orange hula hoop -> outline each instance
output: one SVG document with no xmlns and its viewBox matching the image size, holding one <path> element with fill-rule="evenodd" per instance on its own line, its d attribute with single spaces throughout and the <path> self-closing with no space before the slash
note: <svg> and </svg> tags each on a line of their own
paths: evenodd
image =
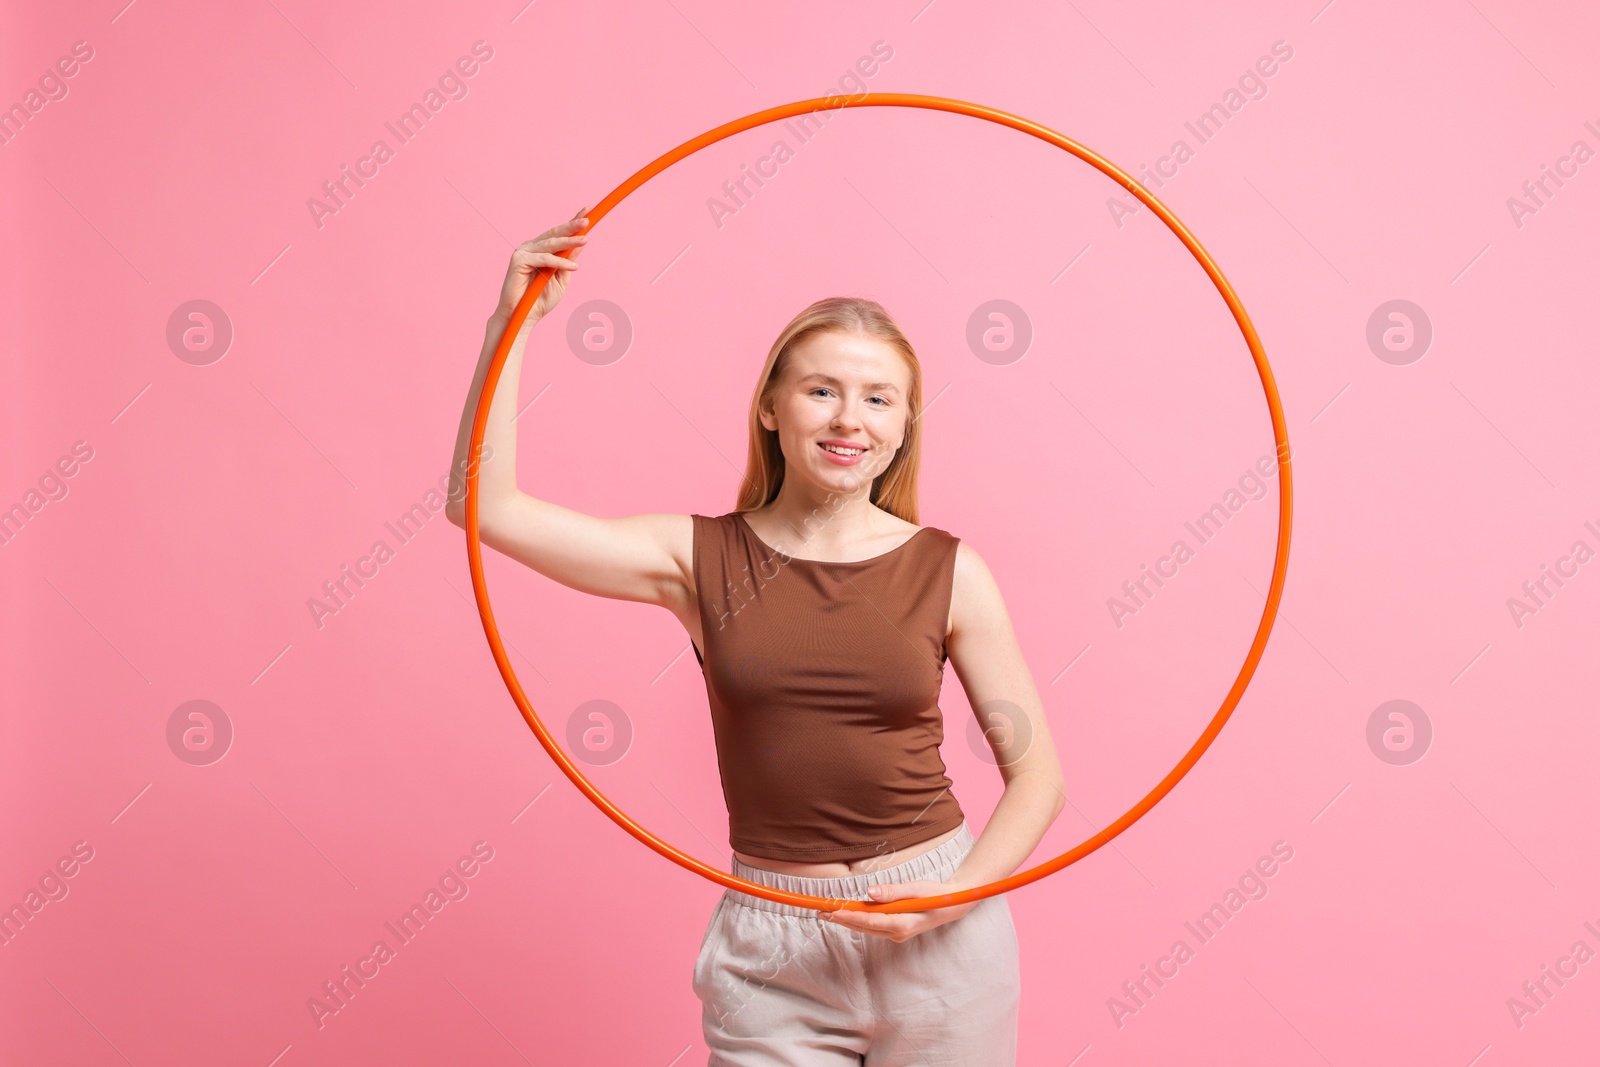
<svg viewBox="0 0 1600 1067">
<path fill-rule="evenodd" d="M 1196 742 L 1154 788 L 1113 823 L 1070 850 L 1045 863 L 988 884 L 952 893 L 880 903 L 815 897 L 764 886 L 715 869 L 662 841 L 601 795 L 563 751 L 535 713 L 511 665 L 494 619 L 483 572 L 479 527 L 478 470 L 488 416 L 503 364 L 533 305 L 555 270 L 543 267 L 515 308 L 487 371 L 473 422 L 466 476 L 466 516 L 467 550 L 476 602 L 495 661 L 515 703 L 542 746 L 578 789 L 615 823 L 658 854 L 715 883 L 772 901 L 821 911 L 850 910 L 890 913 L 925 911 L 973 902 L 1030 884 L 1091 854 L 1131 826 L 1177 785 L 1211 745 L 1241 699 L 1262 656 L 1278 610 L 1286 574 L 1291 525 L 1292 476 L 1285 418 L 1267 357 L 1245 309 L 1213 260 L 1183 224 L 1136 180 L 1103 157 L 1055 131 L 1006 112 L 950 98 L 903 93 L 867 93 L 858 98 L 840 97 L 814 98 L 768 108 L 721 125 L 677 146 L 637 171 L 588 212 L 589 227 L 575 232 L 588 233 L 619 202 L 654 176 L 698 150 L 751 128 L 805 113 L 854 107 L 893 106 L 940 110 L 991 121 L 1031 135 L 1070 152 L 1118 182 L 1159 216 L 1202 266 L 1230 308 L 1252 354 L 1268 404 L 1277 449 L 1280 483 L 1279 523 L 1274 568 L 1261 620 L 1245 660 L 1222 704 Z"/>
</svg>

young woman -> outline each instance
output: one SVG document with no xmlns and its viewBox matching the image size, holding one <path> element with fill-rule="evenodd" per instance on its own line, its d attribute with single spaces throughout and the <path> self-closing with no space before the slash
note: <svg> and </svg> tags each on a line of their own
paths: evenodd
<svg viewBox="0 0 1600 1067">
<path fill-rule="evenodd" d="M 684 624 L 705 675 L 733 849 L 731 873 L 758 884 L 834 899 L 886 901 L 969 889 L 1011 875 L 1029 857 L 1065 803 L 1062 773 L 1041 704 L 995 581 L 976 551 L 941 529 L 916 525 L 922 380 L 915 351 L 884 309 L 869 300 L 819 300 L 783 329 L 769 353 L 752 402 L 748 464 L 735 511 L 718 517 L 675 513 L 596 518 L 526 495 L 516 487 L 514 414 L 526 331 L 513 342 L 489 413 L 479 485 L 481 542 L 576 590 L 663 606 Z M 992 1067 L 1014 1065 L 1020 981 L 1017 938 L 1005 896 L 919 913 L 824 912 L 783 905 L 728 888 L 711 916 L 693 972 L 712 1067 Z M 487 367 L 517 303 L 538 269 L 557 268 L 526 319 L 528 328 L 560 302 L 587 238 L 579 215 L 514 250 L 460 422 L 450 520 L 465 526 L 463 479 L 470 431 Z M 937 701 L 947 658 L 979 715 L 1006 788 L 980 837 L 971 834 L 938 752 L 944 729 Z"/>
</svg>

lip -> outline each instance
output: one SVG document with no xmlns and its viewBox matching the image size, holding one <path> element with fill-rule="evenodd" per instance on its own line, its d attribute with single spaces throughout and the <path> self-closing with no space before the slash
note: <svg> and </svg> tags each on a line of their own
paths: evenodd
<svg viewBox="0 0 1600 1067">
<path fill-rule="evenodd" d="M 818 442 L 818 448 L 828 460 L 838 465 L 845 466 L 857 465 L 868 453 L 868 446 L 862 443 L 833 439 Z M 863 449 L 860 454 L 853 456 L 845 456 L 830 451 L 822 446 L 831 445 L 842 447 Z"/>
</svg>

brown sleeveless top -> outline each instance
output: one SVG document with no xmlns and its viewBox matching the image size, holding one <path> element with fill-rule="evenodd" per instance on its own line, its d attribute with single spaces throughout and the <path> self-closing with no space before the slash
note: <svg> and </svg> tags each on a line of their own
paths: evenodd
<svg viewBox="0 0 1600 1067">
<path fill-rule="evenodd" d="M 694 571 L 706 652 L 695 649 L 705 678 L 733 849 L 755 856 L 797 862 L 849 861 L 884 854 L 937 836 L 962 824 L 964 817 L 939 752 L 944 733 L 940 697 L 957 538 L 938 528 L 924 527 L 896 549 L 856 563 L 796 559 L 764 544 L 738 511 L 718 517 L 693 515 Z"/>
</svg>

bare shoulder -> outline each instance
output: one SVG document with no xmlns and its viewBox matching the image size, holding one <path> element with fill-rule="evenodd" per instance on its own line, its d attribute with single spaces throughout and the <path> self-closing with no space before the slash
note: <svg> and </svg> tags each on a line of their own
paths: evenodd
<svg viewBox="0 0 1600 1067">
<path fill-rule="evenodd" d="M 961 540 L 957 546 L 953 569 L 951 615 L 952 635 L 975 630 L 1002 622 L 1007 618 L 1004 603 L 997 581 L 982 555 L 965 540 Z"/>
<path fill-rule="evenodd" d="M 994 578 L 985 560 L 969 541 L 961 540 L 957 543 L 954 571 L 957 582 L 994 584 Z"/>
<path fill-rule="evenodd" d="M 999 583 L 981 554 L 963 542 L 958 546 L 954 568 L 950 628 L 946 643 L 948 658 L 961 678 L 971 700 L 980 701 L 993 696 L 1012 696 L 1027 677 L 1027 668 Z"/>
</svg>

